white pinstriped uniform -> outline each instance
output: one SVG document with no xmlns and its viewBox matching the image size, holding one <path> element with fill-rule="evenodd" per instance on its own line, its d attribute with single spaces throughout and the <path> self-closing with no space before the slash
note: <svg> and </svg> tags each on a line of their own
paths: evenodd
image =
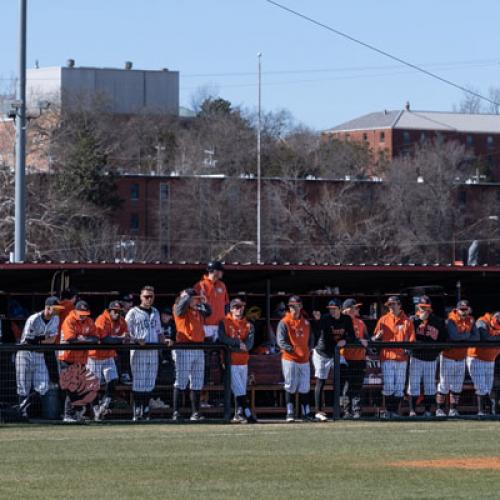
<svg viewBox="0 0 500 500">
<path fill-rule="evenodd" d="M 282 367 L 284 378 L 284 390 L 291 393 L 308 393 L 310 389 L 310 366 L 309 362 L 303 363 L 282 359 Z"/>
<path fill-rule="evenodd" d="M 43 352 L 17 351 L 15 360 L 16 370 L 17 394 L 20 396 L 28 396 L 32 389 L 42 395 L 47 393 L 49 386 L 49 376 Z M 57 336 L 59 325 L 59 320 L 58 316 L 52 317 L 47 323 L 42 319 L 43 311 L 34 314 L 29 317 L 24 327 L 20 343 L 27 344 L 29 340 L 33 340 L 38 338 L 53 337 Z"/>
<path fill-rule="evenodd" d="M 465 361 L 474 385 L 475 391 L 478 396 L 482 396 L 489 395 L 492 390 L 494 381 L 495 361 L 486 361 L 471 357 L 467 357 Z"/>
<path fill-rule="evenodd" d="M 113 358 L 101 359 L 96 359 L 89 357 L 86 365 L 87 369 L 95 375 L 99 379 L 101 384 L 108 383 L 114 380 L 118 379 L 118 374 L 115 362 Z"/>
<path fill-rule="evenodd" d="M 130 361 L 133 381 L 132 388 L 134 392 L 150 392 L 154 390 L 158 369 L 158 350 L 130 350 Z M 131 338 L 134 340 L 144 340 L 146 344 L 151 343 L 157 343 L 161 332 L 161 324 L 159 312 L 154 306 L 150 311 L 146 311 L 137 306 L 129 310 L 125 318 Z"/>
<path fill-rule="evenodd" d="M 195 349 L 193 350 L 175 349 L 172 354 L 175 364 L 175 378 L 174 387 L 181 390 L 185 390 L 189 384 L 191 390 L 198 391 L 202 389 L 204 382 L 205 354 L 203 350 Z"/>
<path fill-rule="evenodd" d="M 243 396 L 246 395 L 247 389 L 248 369 L 248 365 L 247 364 L 243 365 L 231 365 L 231 388 L 233 393 L 235 397 Z"/>
<path fill-rule="evenodd" d="M 382 393 L 387 396 L 403 397 L 405 387 L 407 362 L 405 361 L 384 360 L 381 364 L 382 365 L 383 381 L 383 388 Z"/>
<path fill-rule="evenodd" d="M 447 358 L 441 354 L 440 357 L 440 378 L 437 390 L 440 394 L 447 394 L 450 392 L 457 393 L 461 393 L 462 391 L 465 375 L 465 359 L 456 361 L 452 359 Z"/>
<path fill-rule="evenodd" d="M 437 366 L 437 359 L 428 361 L 418 359 L 414 357 L 410 357 L 409 375 L 408 394 L 412 396 L 420 396 L 420 387 L 421 381 L 423 381 L 424 389 L 424 395 L 435 395 L 437 390 L 436 376 Z"/>
</svg>

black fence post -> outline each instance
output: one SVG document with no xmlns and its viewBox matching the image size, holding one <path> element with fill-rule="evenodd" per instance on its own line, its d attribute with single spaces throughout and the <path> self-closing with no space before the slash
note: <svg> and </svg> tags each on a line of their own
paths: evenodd
<svg viewBox="0 0 500 500">
<path fill-rule="evenodd" d="M 225 346 L 223 350 L 224 356 L 224 365 L 225 367 L 223 379 L 224 391 L 224 418 L 225 422 L 229 422 L 231 418 L 232 411 L 231 394 L 231 357 L 229 349 Z"/>
<path fill-rule="evenodd" d="M 340 376 L 340 351 L 339 347 L 335 347 L 334 354 L 334 366 L 333 389 L 333 420 L 337 420 L 340 419 L 340 393 L 341 389 Z"/>
</svg>

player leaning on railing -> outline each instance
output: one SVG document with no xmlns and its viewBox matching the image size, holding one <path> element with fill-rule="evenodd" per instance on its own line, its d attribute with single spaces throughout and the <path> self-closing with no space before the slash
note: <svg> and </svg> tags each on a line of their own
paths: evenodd
<svg viewBox="0 0 500 500">
<path fill-rule="evenodd" d="M 17 351 L 15 362 L 16 370 L 17 392 L 19 399 L 19 410 L 23 418 L 28 418 L 28 409 L 37 398 L 46 394 L 49 388 L 49 374 L 43 352 Z M 58 314 L 63 308 L 56 297 L 48 297 L 45 301 L 45 306 L 43 310 L 30 316 L 26 321 L 19 344 L 26 345 L 54 344 L 59 331 L 59 319 Z"/>
</svg>

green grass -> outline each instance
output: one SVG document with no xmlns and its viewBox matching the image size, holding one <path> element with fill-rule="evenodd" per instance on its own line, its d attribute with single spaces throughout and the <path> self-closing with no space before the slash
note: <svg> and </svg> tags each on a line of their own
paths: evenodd
<svg viewBox="0 0 500 500">
<path fill-rule="evenodd" d="M 241 498 L 306 499 L 315 498 L 414 499 L 500 498 L 500 470 L 415 469 L 391 467 L 390 461 L 500 456 L 500 422 L 356 422 L 313 424 L 266 424 L 250 426 L 209 425 L 13 426 L 0 426 L 0 498 L 107 498 Z"/>
</svg>

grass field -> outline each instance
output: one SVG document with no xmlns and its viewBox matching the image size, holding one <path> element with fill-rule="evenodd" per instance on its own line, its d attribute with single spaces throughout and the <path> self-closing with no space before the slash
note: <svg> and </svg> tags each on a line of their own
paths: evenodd
<svg viewBox="0 0 500 500">
<path fill-rule="evenodd" d="M 366 499 L 439 498 L 500 498 L 500 422 L 356 422 L 313 424 L 262 424 L 251 426 L 195 425 L 25 426 L 0 426 L 0 498 L 123 498 L 302 498 L 362 498 Z M 390 464 L 401 461 L 485 457 L 498 465 L 496 469 L 419 468 Z"/>
</svg>

